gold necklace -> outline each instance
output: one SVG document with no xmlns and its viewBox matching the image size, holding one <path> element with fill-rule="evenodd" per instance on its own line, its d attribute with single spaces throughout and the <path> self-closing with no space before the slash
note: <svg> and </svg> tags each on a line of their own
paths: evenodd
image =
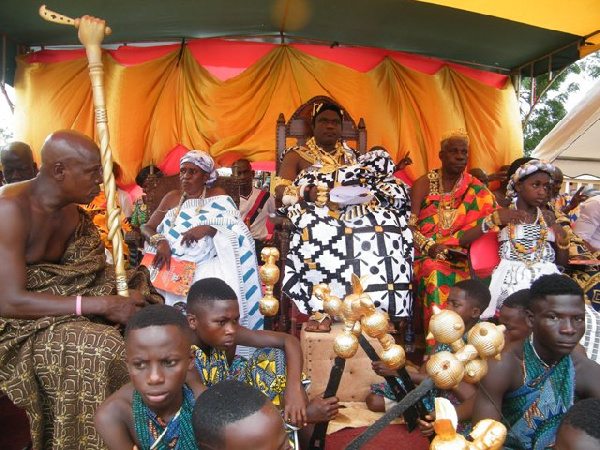
<svg viewBox="0 0 600 450">
<path fill-rule="evenodd" d="M 313 136 L 305 143 L 308 150 L 308 154 L 314 159 L 314 163 L 319 164 L 322 166 L 321 172 L 326 173 L 332 172 L 341 166 L 345 165 L 346 150 L 343 146 L 340 141 L 336 142 L 334 151 L 330 153 L 326 151 L 321 147 L 317 145 Z M 342 162 L 339 161 L 343 158 Z"/>
<path fill-rule="evenodd" d="M 428 175 L 430 182 L 430 194 L 433 186 L 433 191 L 438 193 L 440 198 L 438 205 L 438 230 L 437 234 L 440 239 L 443 235 L 448 236 L 453 234 L 453 230 L 454 224 L 458 215 L 458 211 L 455 206 L 455 194 L 462 181 L 463 176 L 462 175 L 455 183 L 449 195 L 449 198 L 446 202 L 446 194 L 442 192 L 443 190 L 442 178 L 437 171 L 431 171 Z"/>
</svg>

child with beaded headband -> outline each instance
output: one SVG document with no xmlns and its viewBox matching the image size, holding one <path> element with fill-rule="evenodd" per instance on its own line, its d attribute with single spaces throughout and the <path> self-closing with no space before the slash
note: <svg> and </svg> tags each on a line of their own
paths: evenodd
<svg viewBox="0 0 600 450">
<path fill-rule="evenodd" d="M 206 389 L 194 367 L 194 358 L 191 346 L 191 333 L 186 318 L 175 308 L 163 305 L 155 305 L 144 308 L 134 315 L 126 325 L 125 339 L 128 370 L 132 381 L 110 396 L 97 410 L 94 422 L 97 430 L 110 450 L 136 448 L 140 450 L 167 449 L 191 450 L 196 448 L 191 419 L 195 399 Z"/>
<path fill-rule="evenodd" d="M 549 191 L 552 187 L 552 179 L 554 172 L 554 166 L 544 161 L 533 160 L 519 167 L 509 181 L 507 188 L 507 197 L 511 199 L 511 206 L 495 211 L 484 220 L 480 229 L 475 230 L 463 240 L 473 240 L 485 233 L 492 231 L 498 232 L 500 263 L 493 272 L 490 287 L 492 302 L 482 315 L 483 319 L 494 316 L 508 296 L 519 290 L 528 288 L 534 280 L 543 275 L 559 273 L 556 262 L 565 266 L 568 262 L 568 239 L 564 230 L 555 221 L 553 213 L 544 208 Z"/>
</svg>

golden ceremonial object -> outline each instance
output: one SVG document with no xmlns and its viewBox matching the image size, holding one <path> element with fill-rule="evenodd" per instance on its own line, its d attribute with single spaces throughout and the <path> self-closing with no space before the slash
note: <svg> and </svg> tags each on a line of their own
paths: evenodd
<svg viewBox="0 0 600 450">
<path fill-rule="evenodd" d="M 273 247 L 264 247 L 261 252 L 261 258 L 264 263 L 259 271 L 260 277 L 265 286 L 265 294 L 259 302 L 259 309 L 262 314 L 266 316 L 275 316 L 279 309 L 279 303 L 273 294 L 273 288 L 279 279 L 280 271 L 278 267 L 275 263 L 279 258 L 279 251 Z"/>
<path fill-rule="evenodd" d="M 468 332 L 466 345 L 462 338 L 465 328 L 462 318 L 454 312 L 447 309 L 442 310 L 433 305 L 434 313 L 430 321 L 428 339 L 435 339 L 438 343 L 450 345 L 454 353 L 447 351 L 441 351 L 431 356 L 426 365 L 428 375 L 434 380 L 436 387 L 443 389 L 449 389 L 456 386 L 463 380 L 470 383 L 475 383 L 481 380 L 487 373 L 488 368 L 486 360 L 491 358 L 500 359 L 500 354 L 505 344 L 503 331 L 506 328 L 502 325 L 495 325 L 489 322 L 479 322 Z"/>
<path fill-rule="evenodd" d="M 55 23 L 71 25 L 78 29 L 78 38 L 85 48 L 87 56 L 93 95 L 94 110 L 98 136 L 100 143 L 100 149 L 103 172 L 103 180 L 105 193 L 107 201 L 107 220 L 108 238 L 112 241 L 116 283 L 117 290 L 120 295 L 128 296 L 128 291 L 123 252 L 123 234 L 121 228 L 121 212 L 116 203 L 116 185 L 113 173 L 113 167 L 112 152 L 110 147 L 104 88 L 104 77 L 101 46 L 104 36 L 111 33 L 110 28 L 105 26 L 104 20 L 91 17 L 86 15 L 79 19 L 72 19 L 49 10 L 43 4 L 39 10 L 40 16 L 44 19 Z"/>
<path fill-rule="evenodd" d="M 456 410 L 448 399 L 437 397 L 435 399 L 435 409 L 436 419 L 434 423 L 434 428 L 436 435 L 430 445 L 430 450 L 499 450 L 506 439 L 507 433 L 506 427 L 500 422 L 489 419 L 484 419 L 477 423 L 470 434 L 474 441 L 468 441 L 461 435 L 456 432 L 457 422 L 457 417 Z"/>
<path fill-rule="evenodd" d="M 505 342 L 503 332 L 505 327 L 501 325 L 497 326 L 488 322 L 480 322 L 469 331 L 467 345 L 462 339 L 466 327 L 461 317 L 453 311 L 440 309 L 433 305 L 434 314 L 430 321 L 428 339 L 434 339 L 439 343 L 449 345 L 452 351 L 441 351 L 431 356 L 426 365 L 428 376 L 396 405 L 391 408 L 379 419 L 347 446 L 346 450 L 353 450 L 361 448 L 381 430 L 404 412 L 433 388 L 450 389 L 462 381 L 476 383 L 488 372 L 487 359 L 494 358 L 499 359 Z M 431 449 L 440 450 L 452 449 L 481 450 L 493 450 L 500 449 L 506 436 L 506 428 L 498 422 L 483 420 L 479 422 L 472 432 L 473 442 L 467 442 L 456 437 L 456 426 L 447 421 L 435 422 L 434 428 L 438 436 L 432 443 Z"/>
<path fill-rule="evenodd" d="M 323 301 L 324 310 L 332 316 L 342 316 L 344 321 L 344 331 L 334 339 L 334 350 L 337 355 L 346 359 L 353 357 L 357 351 L 359 344 L 357 336 L 364 330 L 367 335 L 378 339 L 383 349 L 379 356 L 383 363 L 391 369 L 397 369 L 405 365 L 405 353 L 403 348 L 395 343 L 394 339 L 388 332 L 388 319 L 386 315 L 377 311 L 371 298 L 365 293 L 359 278 L 354 273 L 352 277 L 353 293 L 345 297 L 343 301 L 336 297 L 331 295 L 329 286 L 325 284 L 320 284 L 315 287 L 314 294 Z"/>
<path fill-rule="evenodd" d="M 73 19 L 69 17 L 59 14 L 47 9 L 45 5 L 41 5 L 39 11 L 40 16 L 46 20 L 50 22 L 66 25 L 74 26 L 77 30 L 79 28 L 80 20 L 79 18 Z M 110 27 L 106 26 L 104 31 L 105 35 L 109 35 L 112 33 L 112 29 Z"/>
</svg>

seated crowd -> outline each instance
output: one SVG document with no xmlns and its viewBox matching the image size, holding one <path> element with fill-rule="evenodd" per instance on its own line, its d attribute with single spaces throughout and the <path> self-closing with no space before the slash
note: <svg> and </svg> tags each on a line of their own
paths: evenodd
<svg viewBox="0 0 600 450">
<path fill-rule="evenodd" d="M 505 325 L 505 343 L 501 358 L 489 362 L 488 374 L 477 384 L 462 382 L 450 390 L 433 389 L 422 399 L 425 411 L 419 422 L 423 435 L 434 434 L 434 397 L 446 397 L 456 406 L 460 433 L 467 435 L 480 419 L 501 420 L 508 429 L 504 449 L 576 448 L 580 445 L 598 445 L 597 425 L 589 421 L 600 414 L 598 306 L 600 283 L 597 264 L 600 196 L 587 199 L 580 189 L 572 198 L 560 194 L 562 172 L 547 162 L 521 158 L 491 177 L 481 170 L 467 171 L 470 138 L 460 129 L 442 136 L 439 153 L 441 166 L 408 185 L 393 175 L 411 161 L 407 158 L 397 165 L 381 146 L 360 155 L 340 140 L 344 112 L 335 103 L 315 106 L 312 119 L 313 139 L 284 153 L 271 195 L 253 186 L 253 172 L 248 159 L 234 161 L 234 173 L 244 180 L 239 206 L 217 182 L 216 162 L 205 152 L 193 149 L 180 159 L 180 188 L 169 192 L 150 215 L 141 196 L 122 220 L 142 237 L 144 258 L 131 257 L 127 274 L 129 297 L 118 295 L 110 256 L 106 254 L 102 225 L 91 216 L 106 216 L 99 148 L 90 138 L 73 131 L 61 130 L 49 135 L 42 148 L 39 171 L 28 144 L 14 142 L 0 152 L 4 185 L 0 190 L 0 214 L 11 219 L 0 222 L 0 255 L 5 263 L 0 275 L 0 391 L 28 415 L 33 449 L 264 449 L 307 448 L 316 425 L 335 419 L 340 407 L 337 397 L 318 393 L 310 401 L 300 342 L 294 335 L 266 329 L 257 305 L 262 295 L 257 253 L 268 241 L 267 221 L 277 215 L 290 219 L 290 248 L 285 260 L 281 291 L 308 317 L 306 332 L 328 332 L 336 318 L 328 315 L 313 288 L 324 282 L 338 298 L 352 293 L 350 274 L 360 275 L 376 309 L 388 315 L 390 329 L 401 344 L 405 329 L 426 331 L 435 307 L 453 310 L 464 322 L 466 335 L 482 319 Z M 490 233 L 496 237 L 485 251 L 498 254 L 499 262 L 485 277 L 472 271 L 470 246 Z M 399 400 L 386 382 L 372 386 L 365 405 L 373 411 L 384 412 Z M 424 383 L 429 355 L 450 350 L 449 345 L 423 340 L 422 365 L 408 374 L 413 385 Z M 372 364 L 373 371 L 404 386 L 408 379 L 379 361 Z M 147 176 L 155 170 L 144 167 L 135 181 L 145 189 Z M 497 181 L 500 186 L 492 192 L 487 184 Z"/>
</svg>

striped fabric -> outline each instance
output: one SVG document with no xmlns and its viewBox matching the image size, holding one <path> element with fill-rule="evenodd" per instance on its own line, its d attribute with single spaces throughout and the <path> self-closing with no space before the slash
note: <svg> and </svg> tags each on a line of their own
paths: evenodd
<svg viewBox="0 0 600 450">
<path fill-rule="evenodd" d="M 588 358 L 600 364 L 600 314 L 590 306 L 586 304 L 585 313 L 585 320 L 586 324 L 585 329 L 585 333 L 580 343 L 585 349 Z"/>
</svg>

